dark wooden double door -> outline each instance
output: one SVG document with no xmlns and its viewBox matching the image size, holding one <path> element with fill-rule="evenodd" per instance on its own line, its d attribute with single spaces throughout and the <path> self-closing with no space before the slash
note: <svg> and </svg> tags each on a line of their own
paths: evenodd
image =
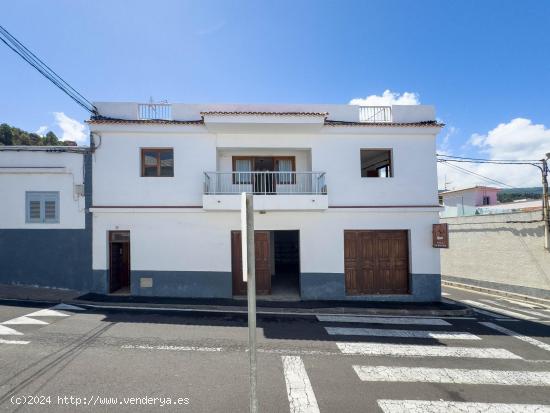
<svg viewBox="0 0 550 413">
<path fill-rule="evenodd" d="M 267 295 L 271 294 L 271 286 L 270 233 L 269 231 L 255 231 L 255 254 L 256 276 L 256 291 L 258 295 Z M 247 284 L 242 279 L 242 248 L 241 231 L 231 231 L 231 238 L 232 269 L 233 295 L 247 295 Z"/>
<path fill-rule="evenodd" d="M 344 236 L 345 278 L 346 291 L 348 295 L 379 294 L 407 294 L 409 290 L 409 259 L 408 232 L 404 230 L 345 230 Z"/>
</svg>

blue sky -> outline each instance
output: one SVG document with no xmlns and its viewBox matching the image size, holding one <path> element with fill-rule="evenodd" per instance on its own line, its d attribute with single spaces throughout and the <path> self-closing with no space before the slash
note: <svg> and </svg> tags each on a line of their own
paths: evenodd
<svg viewBox="0 0 550 413">
<path fill-rule="evenodd" d="M 548 25 L 550 1 L 366 1 L 132 1 L 20 0 L 2 3 L 1 24 L 59 73 L 90 100 L 146 101 L 150 98 L 175 102 L 307 102 L 348 103 L 351 99 L 379 95 L 390 89 L 396 99 L 406 92 L 412 93 L 416 102 L 435 105 L 438 117 L 448 125 L 439 137 L 439 149 L 448 153 L 497 157 L 534 156 L 549 147 L 550 135 L 550 32 Z M 0 48 L 0 120 L 31 131 L 44 126 L 68 137 L 78 132 L 78 124 L 70 126 L 60 113 L 81 123 L 88 115 L 2 44 Z M 506 177 L 513 185 L 531 182 L 530 174 L 511 180 L 510 173 L 491 170 L 491 177 Z M 470 183 L 468 176 L 451 178 L 461 184 Z"/>
</svg>

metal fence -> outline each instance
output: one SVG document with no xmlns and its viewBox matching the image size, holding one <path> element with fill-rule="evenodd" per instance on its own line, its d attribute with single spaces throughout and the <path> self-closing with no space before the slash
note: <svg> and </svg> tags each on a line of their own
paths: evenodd
<svg viewBox="0 0 550 413">
<path fill-rule="evenodd" d="M 147 120 L 171 120 L 171 105 L 162 103 L 151 103 L 149 104 L 138 104 L 138 119 Z"/>
<path fill-rule="evenodd" d="M 391 106 L 364 106 L 359 108 L 359 118 L 360 122 L 370 123 L 387 122 L 392 122 Z"/>
<path fill-rule="evenodd" d="M 261 195 L 294 194 L 326 194 L 327 190 L 325 182 L 325 172 L 297 172 L 260 171 L 256 172 L 204 172 L 204 194 L 236 194 L 244 192 Z"/>
</svg>

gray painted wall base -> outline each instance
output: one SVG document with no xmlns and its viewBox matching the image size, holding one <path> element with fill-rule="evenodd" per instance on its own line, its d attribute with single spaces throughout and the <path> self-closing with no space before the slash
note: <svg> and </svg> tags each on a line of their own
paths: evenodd
<svg viewBox="0 0 550 413">
<path fill-rule="evenodd" d="M 131 294 L 142 296 L 185 297 L 208 298 L 232 298 L 232 272 L 183 271 L 151 271 L 133 270 L 131 273 Z M 140 278 L 146 278 L 142 281 L 146 284 L 152 281 L 152 287 L 143 287 Z"/>
<path fill-rule="evenodd" d="M 338 300 L 361 301 L 392 301 L 415 302 L 429 302 L 440 301 L 441 297 L 441 278 L 439 274 L 410 274 L 411 290 L 411 294 L 401 295 L 379 295 L 347 296 L 345 290 L 345 277 L 343 273 L 300 273 L 300 287 L 302 300 Z"/>
<path fill-rule="evenodd" d="M 91 287 L 91 238 L 85 229 L 47 229 L 43 230 L 31 229 L 0 229 L 0 283 L 71 289 L 79 291 L 89 291 Z"/>
</svg>

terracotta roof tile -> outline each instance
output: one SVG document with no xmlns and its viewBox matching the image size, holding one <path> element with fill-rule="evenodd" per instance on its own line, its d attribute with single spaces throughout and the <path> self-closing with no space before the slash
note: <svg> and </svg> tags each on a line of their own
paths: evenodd
<svg viewBox="0 0 550 413">
<path fill-rule="evenodd" d="M 202 119 L 198 120 L 174 120 L 152 119 L 122 119 L 103 117 L 94 117 L 86 121 L 86 123 L 91 124 L 150 124 L 173 125 L 200 125 L 205 123 Z"/>
<path fill-rule="evenodd" d="M 403 122 L 401 123 L 389 122 L 357 122 L 345 121 L 325 120 L 325 126 L 350 126 L 373 127 L 442 127 L 446 125 L 437 121 L 409 122 L 407 123 Z"/>
<path fill-rule="evenodd" d="M 298 112 L 300 111 L 292 112 L 273 112 L 251 111 L 206 111 L 201 113 L 201 115 L 231 116 L 232 115 L 258 115 L 262 116 L 265 115 L 272 116 L 270 115 L 287 116 L 321 116 L 325 117 L 328 116 L 328 112 Z"/>
</svg>

